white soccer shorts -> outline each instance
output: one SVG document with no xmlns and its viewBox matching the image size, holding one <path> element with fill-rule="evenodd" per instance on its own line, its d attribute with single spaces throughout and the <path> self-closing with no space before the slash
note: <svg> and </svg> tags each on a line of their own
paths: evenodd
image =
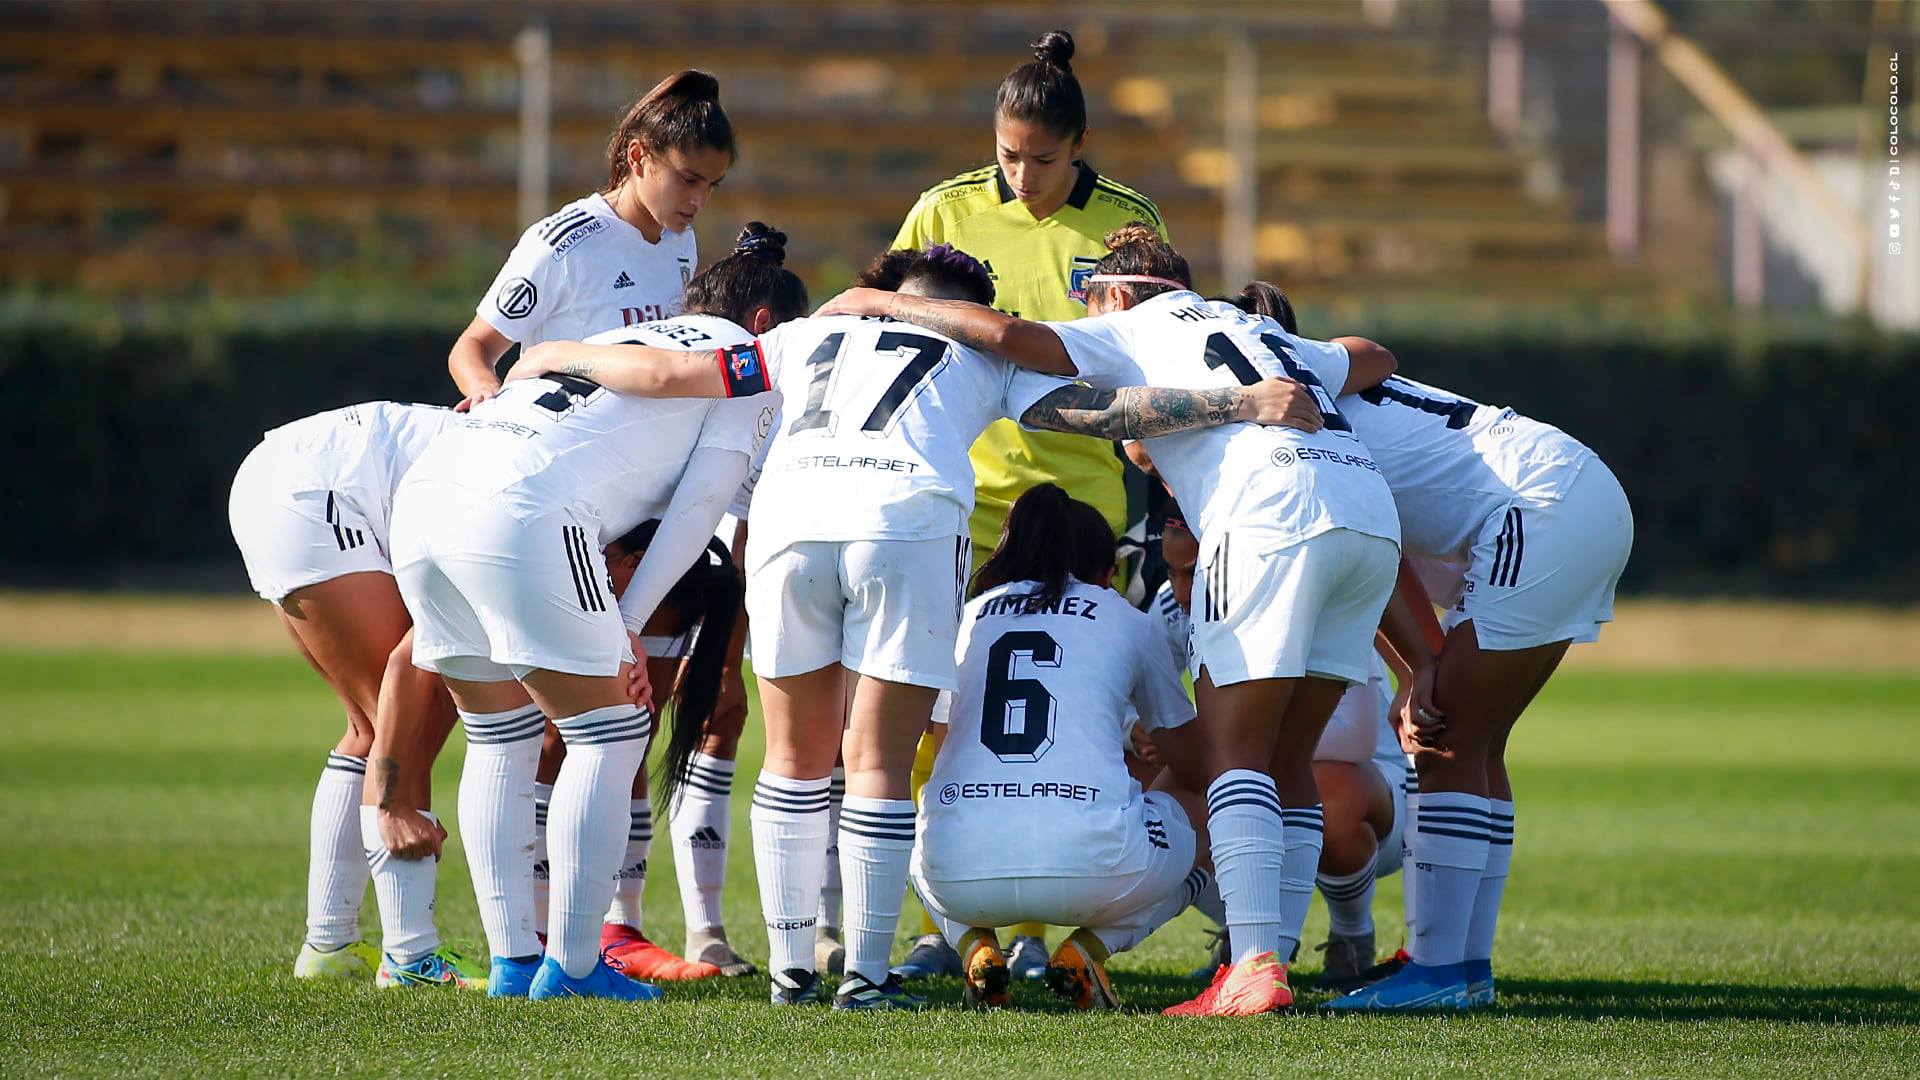
<svg viewBox="0 0 1920 1080">
<path fill-rule="evenodd" d="M 236 474 L 229 502 L 230 525 L 253 589 L 265 599 L 278 603 L 295 590 L 353 573 L 370 572 L 393 573 L 382 538 L 378 536 L 358 504 L 328 489 L 300 457 L 271 443 L 262 443 L 249 454 Z"/>
<path fill-rule="evenodd" d="M 1180 803 L 1164 792 L 1148 791 L 1129 808 L 1129 841 L 1122 859 L 1112 871 L 1073 877 L 1024 877 L 941 882 L 918 874 L 913 881 L 921 897 L 947 920 L 971 927 L 997 928 L 1032 921 L 1051 925 L 1123 930 L 1143 926 L 1156 907 L 1182 885 L 1195 863 L 1198 839 Z M 982 821 L 982 829 L 995 828 L 991 821 Z"/>
<path fill-rule="evenodd" d="M 963 587 L 970 567 L 970 542 L 965 536 L 925 540 L 802 541 L 770 552 L 748 551 L 747 600 L 751 653 L 757 674 L 772 678 L 799 675 L 836 663 L 871 678 L 944 690 L 954 690 L 957 676 L 955 654 Z"/>
<path fill-rule="evenodd" d="M 1519 650 L 1561 641 L 1590 642 L 1598 638 L 1601 625 L 1612 620 L 1614 594 L 1633 542 L 1632 511 L 1620 483 L 1602 461 L 1590 457 L 1559 500 L 1518 498 L 1484 524 L 1473 546 L 1460 597 L 1445 619 L 1447 629 L 1471 619 L 1480 648 L 1496 651 Z"/>
<path fill-rule="evenodd" d="M 1224 532 L 1204 555 L 1193 585 L 1193 661 L 1196 673 L 1203 666 L 1217 687 L 1253 680 L 1318 676 L 1362 684 L 1367 680 L 1374 634 L 1397 577 L 1399 550 L 1393 541 L 1345 529 L 1333 529 L 1277 551 L 1236 551 L 1234 534 Z"/>
<path fill-rule="evenodd" d="M 1314 752 L 1314 760 L 1340 761 L 1359 764 L 1372 760 L 1379 750 L 1380 730 L 1392 702 L 1393 689 L 1387 680 L 1376 669 L 1365 682 L 1349 687 L 1340 699 L 1331 715 Z"/>
<path fill-rule="evenodd" d="M 578 521 L 561 511 L 525 523 L 489 503 L 485 497 L 453 485 L 426 482 L 402 485 L 393 510 L 393 548 L 399 589 L 414 621 L 414 664 L 418 667 L 468 681 L 505 681 L 538 669 L 590 676 L 613 676 L 633 656 L 598 543 L 598 523 Z"/>
</svg>

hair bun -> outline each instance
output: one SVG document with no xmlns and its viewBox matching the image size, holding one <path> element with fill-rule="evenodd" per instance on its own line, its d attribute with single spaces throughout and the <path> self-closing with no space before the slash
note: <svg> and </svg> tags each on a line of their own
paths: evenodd
<svg viewBox="0 0 1920 1080">
<path fill-rule="evenodd" d="M 1133 221 L 1109 232 L 1105 238 L 1105 244 L 1111 252 L 1127 245 L 1140 243 L 1153 244 L 1160 242 L 1160 235 L 1151 225 L 1142 221 Z"/>
<path fill-rule="evenodd" d="M 784 265 L 786 234 L 763 222 L 751 221 L 743 229 L 736 241 L 734 253 L 754 256 L 777 266 Z"/>
<path fill-rule="evenodd" d="M 1046 32 L 1030 46 L 1037 61 L 1060 68 L 1063 72 L 1071 73 L 1071 61 L 1075 53 L 1075 42 L 1070 32 L 1063 29 L 1057 29 Z"/>
<path fill-rule="evenodd" d="M 677 73 L 664 82 L 656 92 L 662 95 L 692 101 L 705 101 L 718 104 L 720 97 L 720 84 L 718 78 L 710 72 L 697 69 L 687 69 Z"/>
</svg>

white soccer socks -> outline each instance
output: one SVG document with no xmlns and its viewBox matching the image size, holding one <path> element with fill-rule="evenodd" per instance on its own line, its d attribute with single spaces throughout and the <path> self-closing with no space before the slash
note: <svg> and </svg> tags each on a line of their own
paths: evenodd
<svg viewBox="0 0 1920 1080">
<path fill-rule="evenodd" d="M 534 814 L 535 826 L 532 868 L 532 891 L 535 928 L 543 932 L 548 924 L 550 892 L 550 871 L 547 833 L 548 819 L 553 791 L 553 784 L 536 782 L 534 786 Z"/>
<path fill-rule="evenodd" d="M 1405 821 L 1401 828 L 1404 941 L 1409 943 L 1413 940 L 1417 906 L 1417 885 L 1413 868 L 1416 860 L 1415 847 L 1420 794 L 1417 773 L 1410 759 L 1406 765 L 1403 783 Z"/>
<path fill-rule="evenodd" d="M 1209 833 L 1214 865 L 1224 906 L 1234 963 L 1268 951 L 1280 951 L 1286 920 L 1278 885 L 1284 872 L 1282 812 L 1274 782 L 1266 773 L 1236 768 L 1223 773 L 1210 784 L 1207 792 Z"/>
<path fill-rule="evenodd" d="M 770 942 L 770 970 L 775 977 L 790 969 L 814 972 L 814 937 L 828 848 L 828 778 L 796 779 L 762 771 L 756 783 L 750 819 L 761 904 Z"/>
<path fill-rule="evenodd" d="M 1514 836 L 1514 802 L 1507 800 L 1492 799 L 1490 803 L 1491 828 L 1487 862 L 1476 891 L 1463 959 L 1489 961 L 1494 943 L 1499 911 L 1511 864 Z"/>
<path fill-rule="evenodd" d="M 846 782 L 844 766 L 836 766 L 830 777 L 827 861 L 819 908 L 819 927 L 838 931 L 841 924 L 843 890 L 839 864 L 838 840 L 841 812 L 845 797 Z"/>
<path fill-rule="evenodd" d="M 1413 824 L 1418 833 L 1414 846 L 1415 861 L 1406 871 L 1417 892 L 1418 899 L 1409 950 L 1415 962 L 1428 967 L 1458 964 L 1464 959 L 1468 929 L 1483 874 L 1487 869 L 1491 822 L 1488 798 L 1459 792 L 1422 792 Z"/>
<path fill-rule="evenodd" d="M 368 863 L 363 850 L 359 813 L 367 764 L 366 758 L 332 752 L 317 784 L 311 808 L 306 943 L 321 951 L 331 951 L 360 939 L 359 913 L 369 876 Z"/>
<path fill-rule="evenodd" d="M 841 809 L 838 847 L 846 917 L 846 975 L 861 975 L 878 986 L 889 976 L 891 942 L 897 929 L 908 876 L 915 831 L 915 806 L 911 799 L 881 799 L 847 794 Z"/>
<path fill-rule="evenodd" d="M 1283 837 L 1283 864 L 1280 879 L 1280 908 L 1282 923 L 1279 955 L 1283 963 L 1289 963 L 1297 948 L 1314 890 L 1320 856 L 1324 846 L 1323 808 L 1317 803 L 1308 807 L 1288 807 L 1282 809 Z"/>
<path fill-rule="evenodd" d="M 1330 934 L 1341 937 L 1356 937 L 1372 933 L 1375 929 L 1372 914 L 1372 903 L 1375 891 L 1374 861 L 1370 860 L 1358 871 L 1345 875 L 1319 874 L 1317 883 L 1328 908 Z"/>
<path fill-rule="evenodd" d="M 540 954 L 533 891 L 533 866 L 536 823 L 534 785 L 545 721 L 539 709 L 530 705 L 518 709 L 486 714 L 460 712 L 468 743 L 459 789 L 458 813 L 481 920 L 492 957 L 523 958 Z"/>
<path fill-rule="evenodd" d="M 548 830 L 551 889 L 547 952 L 572 979 L 590 975 L 599 961 L 601 928 L 613 894 L 614 879 L 631 830 L 630 791 L 644 760 L 653 719 L 648 711 L 630 705 L 609 706 L 553 721 L 567 744 L 567 755 L 554 786 Z"/>
<path fill-rule="evenodd" d="M 723 925 L 722 894 L 731 835 L 731 796 L 736 762 L 696 752 L 690 758 L 671 809 L 669 828 L 675 852 L 677 878 L 688 934 Z"/>
<path fill-rule="evenodd" d="M 627 843 L 624 858 L 614 874 L 613 900 L 604 918 L 604 923 L 628 926 L 640 931 L 643 925 L 643 897 L 648 858 L 653 837 L 653 815 L 650 803 L 644 799 L 629 800 Z"/>
<path fill-rule="evenodd" d="M 370 869 L 382 920 L 383 939 L 382 947 L 387 957 L 402 966 L 414 963 L 438 947 L 440 943 L 434 916 L 437 858 L 406 860 L 392 856 L 379 834 L 377 806 L 362 806 L 359 813 L 364 858 Z M 439 823 L 434 813 L 421 812 L 430 823 Z"/>
</svg>

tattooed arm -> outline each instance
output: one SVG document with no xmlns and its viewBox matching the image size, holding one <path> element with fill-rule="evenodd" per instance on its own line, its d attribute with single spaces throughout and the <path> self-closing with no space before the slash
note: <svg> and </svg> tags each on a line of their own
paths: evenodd
<svg viewBox="0 0 1920 1080">
<path fill-rule="evenodd" d="M 1010 316 L 989 307 L 965 301 L 939 299 L 856 287 L 834 297 L 815 313 L 819 315 L 842 314 L 885 316 L 928 329 L 971 348 L 996 355 L 1025 368 L 1048 374 L 1072 376 L 1079 372 L 1058 335 L 1045 325 Z"/>
<path fill-rule="evenodd" d="M 1199 390 L 1187 390 L 1137 386 L 1103 390 L 1077 385 L 1061 387 L 1036 401 L 1019 419 L 1031 427 L 1116 440 L 1149 438 L 1186 430 L 1243 421 L 1266 425 L 1284 425 L 1308 431 L 1320 430 L 1323 420 L 1310 391 L 1291 380 L 1267 379 L 1250 386 Z"/>
</svg>

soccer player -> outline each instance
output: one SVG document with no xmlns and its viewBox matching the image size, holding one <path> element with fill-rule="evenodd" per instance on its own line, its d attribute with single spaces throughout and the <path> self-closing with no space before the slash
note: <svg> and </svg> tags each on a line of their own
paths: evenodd
<svg viewBox="0 0 1920 1080">
<path fill-rule="evenodd" d="M 1193 294 L 1188 264 L 1144 222 L 1108 236 L 1110 251 L 1090 277 L 1089 320 L 1044 324 L 1013 318 L 984 306 L 852 289 L 822 308 L 827 312 L 893 316 L 1039 370 L 1082 378 L 1104 387 L 1131 383 L 1220 389 L 1284 375 L 1296 379 L 1317 397 L 1327 425 L 1318 432 L 1243 427 L 1157 436 L 1148 446 L 1182 506 L 1199 509 L 1202 571 L 1196 588 L 1194 648 L 1209 805 L 1209 833 L 1235 958 L 1198 999 L 1170 1010 L 1179 1015 L 1249 1015 L 1287 1008 L 1293 999 L 1281 958 L 1297 945 L 1324 841 L 1310 758 L 1328 717 L 1347 685 L 1365 681 L 1369 644 L 1392 593 L 1398 561 L 1398 526 L 1390 494 L 1363 446 L 1334 409 L 1332 395 L 1372 387 L 1395 369 L 1392 354 L 1363 338 L 1321 343 L 1288 334 L 1275 322 Z M 1394 633 L 1405 633 L 1411 619 L 1393 619 Z"/>
<path fill-rule="evenodd" d="M 975 579 L 960 631 L 958 685 L 920 817 L 912 878 L 921 897 L 944 919 L 964 958 L 965 999 L 971 1005 L 1006 1006 L 1011 975 L 995 929 L 1026 920 L 1077 927 L 1050 958 L 1049 987 L 1081 1009 L 1119 1007 L 1104 966 L 1110 955 L 1133 947 L 1181 910 L 1211 882 L 1203 835 L 1191 824 L 1204 818 L 1204 799 L 1165 782 L 1144 794 L 1123 761 L 1133 725 L 1153 741 L 1165 761 L 1199 755 L 1188 727 L 1194 710 L 1154 620 L 1111 589 L 1115 549 L 1111 531 L 1097 510 L 1044 483 L 1016 499 L 998 546 Z"/>
<path fill-rule="evenodd" d="M 737 157 L 733 131 L 719 100 L 719 80 L 705 71 L 683 70 L 663 80 L 631 106 L 608 138 L 608 185 L 528 227 L 478 305 L 473 322 L 457 339 L 448 357 L 448 367 L 469 408 L 500 390 L 495 365 L 513 343 L 526 347 L 548 340 L 577 340 L 620 327 L 661 320 L 682 311 L 683 291 L 695 272 L 697 255 L 692 223 Z"/>
<path fill-rule="evenodd" d="M 415 713 L 426 757 L 437 751 L 451 729 L 453 711 L 438 678 L 403 662 L 411 624 L 394 581 L 389 555 L 388 523 L 394 490 L 417 455 L 455 415 L 445 408 L 370 401 L 312 416 L 269 431 L 236 473 L 230 500 L 230 524 L 255 591 L 274 605 L 296 648 L 336 693 L 347 715 L 347 730 L 335 747 L 315 791 L 310 828 L 307 935 L 295 963 L 295 977 L 378 978 L 380 985 L 479 985 L 485 976 L 440 942 L 432 920 L 431 870 L 420 916 L 405 934 L 389 923 L 384 955 L 362 941 L 357 919 L 369 876 L 369 861 L 384 862 L 376 807 L 364 783 L 382 699 Z M 426 775 L 413 776 L 407 795 L 422 813 L 415 823 L 421 843 L 436 849 L 442 832 L 431 814 Z M 376 875 L 383 909 L 398 906 L 388 875 Z"/>
<path fill-rule="evenodd" d="M 653 720 L 638 638 L 668 590 L 702 554 L 771 423 L 778 399 L 688 400 L 766 391 L 747 329 L 762 333 L 806 309 L 805 286 L 783 266 L 784 235 L 753 222 L 735 252 L 695 278 L 686 292 L 691 313 L 602 335 L 600 340 L 643 341 L 674 350 L 741 350 L 745 359 L 715 384 L 661 385 L 677 401 L 624 396 L 570 375 L 555 374 L 509 386 L 443 434 L 416 464 L 395 498 L 394 558 L 399 584 L 415 622 L 414 663 L 444 676 L 469 735 L 460 813 L 494 965 L 490 992 L 497 996 L 658 998 L 658 988 L 632 979 L 602 961 L 600 943 L 618 866 L 634 829 L 629 794 L 643 763 Z M 549 807 L 549 864 L 552 882 L 546 957 L 541 959 L 532 913 L 533 800 L 544 713 L 568 744 Z M 662 520 L 623 597 L 612 600 L 602 548 L 650 517 Z M 701 736 L 699 716 L 678 716 L 664 768 L 669 796 Z"/>
<path fill-rule="evenodd" d="M 937 335 L 866 318 L 813 318 L 789 324 L 761 339 L 768 371 L 788 399 L 749 513 L 749 634 L 769 734 L 766 764 L 756 788 L 753 822 L 764 913 L 770 929 L 775 1002 L 796 1003 L 818 999 L 814 935 L 824 871 L 830 775 L 838 748 L 844 745 L 847 786 L 839 839 L 848 949 L 836 1009 L 920 1008 L 887 967 L 888 949 L 899 914 L 915 827 L 908 787 L 912 756 L 939 691 L 952 689 L 961 591 L 970 561 L 963 526 L 971 505 L 972 475 L 964 452 L 990 420 L 1009 415 L 1030 426 L 1119 439 L 1245 420 L 1315 424 L 1302 410 L 1303 388 L 1279 378 L 1201 391 L 1088 388 L 1014 368 Z M 636 346 L 549 345 L 528 355 L 508 377 L 560 367 L 617 389 L 658 391 L 660 381 L 698 370 L 699 359 Z M 994 294 L 984 266 L 941 244 L 914 257 L 902 276 L 902 290 L 988 303 Z"/>
<path fill-rule="evenodd" d="M 1315 749 L 1312 769 L 1324 812 L 1324 841 L 1316 882 L 1329 910 L 1330 935 L 1319 948 L 1326 956 L 1318 989 L 1351 989 L 1374 961 L 1373 895 L 1375 882 L 1402 869 L 1402 839 L 1407 818 L 1405 788 L 1411 769 L 1389 714 L 1394 692 L 1388 681 L 1386 664 L 1400 665 L 1397 654 L 1384 661 L 1376 650 L 1366 682 L 1349 688 L 1333 711 Z M 1169 574 L 1151 606 L 1159 619 L 1170 655 L 1183 667 L 1189 661 L 1191 588 L 1200 546 L 1175 509 L 1166 519 L 1163 547 Z M 1226 961 L 1224 934 L 1211 964 L 1203 969 L 1209 977 Z M 1203 893 L 1199 903 L 1212 916 L 1218 893 Z"/>
<path fill-rule="evenodd" d="M 1146 196 L 1094 170 L 1082 157 L 1089 136 L 1085 95 L 1071 67 L 1076 45 L 1070 32 L 1053 29 L 1031 45 L 1033 59 L 1012 69 L 997 89 L 993 119 L 995 162 L 937 183 L 920 196 L 899 229 L 893 248 L 918 251 L 936 243 L 948 243 L 982 260 L 994 278 L 997 308 L 1030 319 L 1071 320 L 1086 314 L 1086 275 L 1107 250 L 1103 237 L 1132 219 L 1148 219 L 1165 235 L 1157 208 Z M 1055 482 L 1100 510 L 1116 536 L 1130 538 L 1120 574 L 1122 592 L 1138 569 L 1139 538 L 1129 533 L 1129 508 L 1121 464 L 1109 442 L 1064 433 L 1025 430 L 1008 419 L 991 424 L 969 452 L 976 479 L 976 501 L 968 523 L 976 569 L 997 541 L 1008 509 L 1020 494 L 1039 482 Z M 909 955 L 895 970 L 907 978 L 958 973 L 958 955 L 929 922 Z M 1040 978 L 1047 964 L 1043 925 L 1015 927 L 1010 961 L 1016 977 Z M 932 742 L 923 740 L 914 766 L 915 799 L 932 765 Z"/>
</svg>

